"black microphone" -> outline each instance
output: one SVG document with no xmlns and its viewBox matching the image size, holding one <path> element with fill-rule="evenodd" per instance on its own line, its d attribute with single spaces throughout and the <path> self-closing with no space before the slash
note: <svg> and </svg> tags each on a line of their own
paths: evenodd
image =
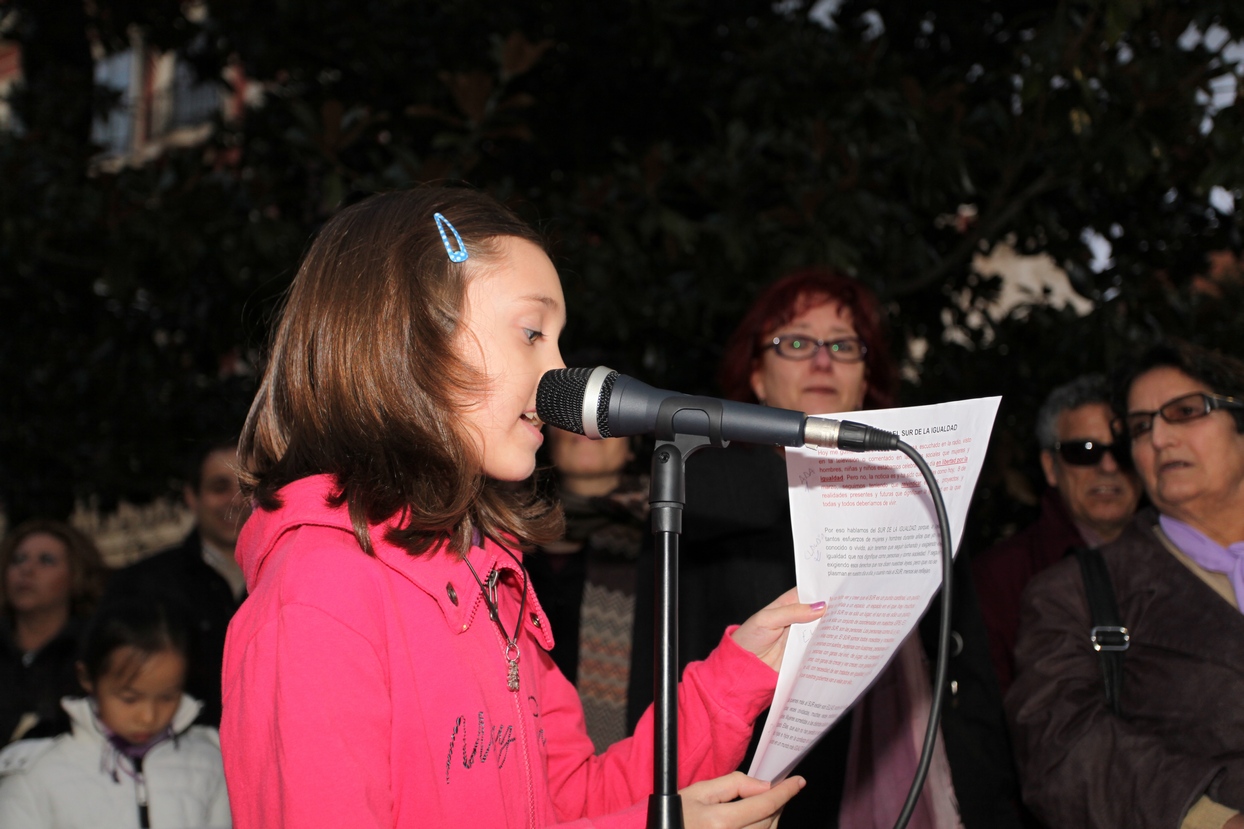
<svg viewBox="0 0 1244 829">
<path fill-rule="evenodd" d="M 558 428 L 595 439 L 650 434 L 669 440 L 675 434 L 705 436 L 719 443 L 731 441 L 788 446 L 812 445 L 854 451 L 892 450 L 898 448 L 899 436 L 864 424 L 809 416 L 797 411 L 700 396 L 690 396 L 653 387 L 603 366 L 592 368 L 569 368 L 546 371 L 537 388 L 536 410 L 541 420 Z"/>
</svg>

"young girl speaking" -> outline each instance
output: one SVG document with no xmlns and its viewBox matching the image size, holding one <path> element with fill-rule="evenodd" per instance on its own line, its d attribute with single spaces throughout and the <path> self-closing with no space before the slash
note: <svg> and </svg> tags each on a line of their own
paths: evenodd
<svg viewBox="0 0 1244 829">
<path fill-rule="evenodd" d="M 222 741 L 235 825 L 244 829 L 291 827 L 538 827 L 579 820 L 579 825 L 641 827 L 653 779 L 651 712 L 632 737 L 595 756 L 576 692 L 548 657 L 553 635 L 523 569 L 521 548 L 557 537 L 561 515 L 515 483 L 531 476 L 542 437 L 534 401 L 541 374 L 563 365 L 556 342 L 565 322 L 565 303 L 557 273 L 533 231 L 495 200 L 472 191 L 427 188 L 372 197 L 341 212 L 323 227 L 296 275 L 273 338 L 266 373 L 244 429 L 240 453 L 256 508 L 236 546 L 251 594 L 230 626 L 224 665 Z M 803 782 L 796 777 L 772 787 L 731 771 L 743 757 L 753 721 L 771 700 L 788 626 L 822 616 L 824 607 L 798 604 L 792 591 L 727 634 L 708 660 L 688 667 L 679 690 L 680 781 L 686 826 L 767 826 Z"/>
</svg>

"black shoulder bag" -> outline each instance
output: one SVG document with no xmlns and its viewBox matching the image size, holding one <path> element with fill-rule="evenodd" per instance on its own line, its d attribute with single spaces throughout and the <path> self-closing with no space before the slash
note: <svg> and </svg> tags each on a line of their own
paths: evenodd
<svg viewBox="0 0 1244 829">
<path fill-rule="evenodd" d="M 1092 648 L 1099 653 L 1104 681 L 1106 698 L 1113 714 L 1123 717 L 1120 700 L 1123 672 L 1123 657 L 1130 644 L 1130 633 L 1121 620 L 1110 575 L 1103 558 L 1098 550 L 1084 547 L 1073 550 L 1079 562 L 1088 600 L 1091 618 L 1089 637 Z"/>
</svg>

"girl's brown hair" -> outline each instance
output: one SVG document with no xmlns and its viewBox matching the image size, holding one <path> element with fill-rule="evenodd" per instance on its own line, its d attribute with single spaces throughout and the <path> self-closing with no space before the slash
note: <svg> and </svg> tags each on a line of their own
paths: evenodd
<svg viewBox="0 0 1244 829">
<path fill-rule="evenodd" d="M 5 573 L 11 564 L 17 546 L 25 539 L 34 534 L 42 533 L 55 537 L 63 543 L 67 550 L 71 575 L 70 598 L 70 614 L 75 617 L 84 618 L 90 616 L 103 592 L 108 572 L 99 550 L 91 537 L 65 522 L 48 519 L 32 519 L 19 524 L 0 544 L 0 574 Z M 0 590 L 0 608 L 11 617 L 12 610 L 8 605 L 6 591 Z"/>
<path fill-rule="evenodd" d="M 415 555 L 430 551 L 447 539 L 453 551 L 463 555 L 477 534 L 542 544 L 560 535 L 562 514 L 527 488 L 486 479 L 472 444 L 454 428 L 465 405 L 485 392 L 486 379 L 460 359 L 457 337 L 468 280 L 499 260 L 499 239 L 514 236 L 544 248 L 533 229 L 493 198 L 471 190 L 425 187 L 370 197 L 338 213 L 317 234 L 289 290 L 271 344 L 265 374 L 246 421 L 239 446 L 243 486 L 263 509 L 279 507 L 278 489 L 297 479 L 324 472 L 336 477 L 335 505 L 346 504 L 360 547 L 373 553 L 368 527 L 399 517 L 385 538 Z M 470 258 L 462 264 L 450 262 L 434 218 L 440 212 L 459 233 Z"/>
</svg>

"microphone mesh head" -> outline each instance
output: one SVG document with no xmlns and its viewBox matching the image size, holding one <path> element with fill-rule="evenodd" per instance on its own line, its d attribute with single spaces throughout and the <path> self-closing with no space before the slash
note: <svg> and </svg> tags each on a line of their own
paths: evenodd
<svg viewBox="0 0 1244 829">
<path fill-rule="evenodd" d="M 583 419 L 584 400 L 589 379 L 595 368 L 566 368 L 550 370 L 543 375 L 538 386 L 536 408 L 541 420 L 555 427 L 578 434 L 585 434 Z M 609 399 L 617 373 L 611 371 L 604 382 L 595 402 L 597 429 L 603 437 L 610 437 L 607 427 Z"/>
<path fill-rule="evenodd" d="M 538 415 L 542 421 L 558 428 L 578 434 L 584 434 L 582 418 L 582 404 L 587 381 L 592 368 L 566 368 L 547 371 L 542 377 L 538 385 L 536 406 Z"/>
</svg>

